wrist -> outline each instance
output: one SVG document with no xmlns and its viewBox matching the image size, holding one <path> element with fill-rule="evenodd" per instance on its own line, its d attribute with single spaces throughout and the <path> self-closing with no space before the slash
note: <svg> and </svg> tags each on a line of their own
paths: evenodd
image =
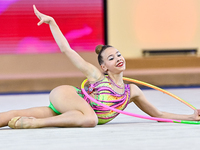
<svg viewBox="0 0 200 150">
<path fill-rule="evenodd" d="M 51 25 L 55 24 L 55 21 L 53 17 L 50 17 L 49 21 L 49 25 Z"/>
<path fill-rule="evenodd" d="M 194 114 L 190 114 L 192 115 L 189 115 L 188 120 L 192 121 L 196 121 L 197 120 Z"/>
</svg>

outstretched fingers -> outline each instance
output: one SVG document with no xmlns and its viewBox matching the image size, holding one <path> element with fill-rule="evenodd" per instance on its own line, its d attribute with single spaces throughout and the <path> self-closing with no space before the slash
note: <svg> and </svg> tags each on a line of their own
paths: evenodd
<svg viewBox="0 0 200 150">
<path fill-rule="evenodd" d="M 40 19 L 41 19 L 40 14 L 40 13 L 37 9 L 35 5 L 33 5 L 34 12 L 36 16 Z"/>
<path fill-rule="evenodd" d="M 40 20 L 37 24 L 38 26 L 42 24 L 43 22 L 44 24 L 44 19 L 42 19 L 42 13 L 40 13 L 37 9 L 35 5 L 33 5 L 34 12 L 35 14 L 38 18 Z"/>
</svg>

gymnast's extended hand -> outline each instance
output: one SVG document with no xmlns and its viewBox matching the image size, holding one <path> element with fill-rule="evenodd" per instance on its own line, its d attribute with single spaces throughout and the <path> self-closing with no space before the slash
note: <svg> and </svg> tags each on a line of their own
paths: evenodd
<svg viewBox="0 0 200 150">
<path fill-rule="evenodd" d="M 200 109 L 196 109 L 194 110 L 193 119 L 195 121 L 200 121 Z"/>
<path fill-rule="evenodd" d="M 38 26 L 42 24 L 43 23 L 49 24 L 53 19 L 53 18 L 44 14 L 40 13 L 37 9 L 35 5 L 33 5 L 34 12 L 37 17 L 39 18 L 40 22 L 38 22 L 37 26 L 38 24 Z"/>
</svg>

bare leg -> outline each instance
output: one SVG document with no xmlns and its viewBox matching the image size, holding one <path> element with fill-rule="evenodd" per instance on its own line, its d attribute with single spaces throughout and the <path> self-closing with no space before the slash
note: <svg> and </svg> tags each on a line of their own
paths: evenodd
<svg viewBox="0 0 200 150">
<path fill-rule="evenodd" d="M 97 117 L 95 113 L 88 103 L 82 98 L 78 95 L 74 87 L 70 86 L 62 86 L 55 88 L 50 94 L 50 100 L 53 105 L 58 111 L 62 113 L 61 115 L 57 115 L 53 114 L 51 115 L 47 115 L 47 117 L 36 117 L 36 119 L 28 118 L 23 118 L 19 119 L 16 123 L 16 127 L 30 128 L 51 127 L 93 127 L 97 125 L 98 121 Z"/>
<path fill-rule="evenodd" d="M 97 122 L 95 119 L 88 117 L 87 116 L 83 114 L 79 111 L 73 110 L 75 111 L 69 111 L 60 115 L 55 116 L 53 117 L 37 119 L 33 120 L 34 122 L 34 128 L 49 127 L 92 127 L 96 126 Z"/>
<path fill-rule="evenodd" d="M 7 126 L 9 121 L 14 117 L 21 116 L 29 117 L 42 118 L 51 117 L 57 115 L 48 107 L 34 107 L 36 108 L 32 108 L 20 110 L 14 110 L 6 112 L 4 112 L 0 113 L 0 127 Z"/>
</svg>

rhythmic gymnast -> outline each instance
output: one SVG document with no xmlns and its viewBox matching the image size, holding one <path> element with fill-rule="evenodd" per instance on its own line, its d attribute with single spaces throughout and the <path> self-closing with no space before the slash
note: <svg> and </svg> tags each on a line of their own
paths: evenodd
<svg viewBox="0 0 200 150">
<path fill-rule="evenodd" d="M 98 62 L 102 69 L 102 71 L 86 61 L 77 54 L 70 46 L 68 42 L 61 32 L 54 19 L 51 17 L 41 13 L 33 6 L 35 14 L 40 19 L 38 26 L 44 23 L 48 24 L 54 38 L 60 49 L 70 60 L 86 77 L 89 81 L 90 85 L 87 91 L 92 97 L 107 105 L 123 111 L 129 103 L 134 103 L 143 111 L 149 115 L 154 117 L 184 120 L 200 121 L 200 110 L 194 110 L 194 113 L 189 115 L 182 115 L 163 112 L 154 107 L 145 97 L 142 91 L 134 84 L 124 84 L 123 79 L 123 72 L 125 69 L 125 60 L 118 50 L 111 46 L 105 45 L 99 45 L 95 48 L 98 55 Z M 9 125 L 12 128 L 31 128 L 54 127 L 94 127 L 98 124 L 104 124 L 115 118 L 119 113 L 107 109 L 96 104 L 86 97 L 79 88 L 67 85 L 62 85 L 52 90 L 49 96 L 50 101 L 50 105 L 45 107 L 38 107 L 20 110 L 14 110 L 0 113 L 0 127 Z M 105 72 L 108 75 L 104 75 Z"/>
</svg>

